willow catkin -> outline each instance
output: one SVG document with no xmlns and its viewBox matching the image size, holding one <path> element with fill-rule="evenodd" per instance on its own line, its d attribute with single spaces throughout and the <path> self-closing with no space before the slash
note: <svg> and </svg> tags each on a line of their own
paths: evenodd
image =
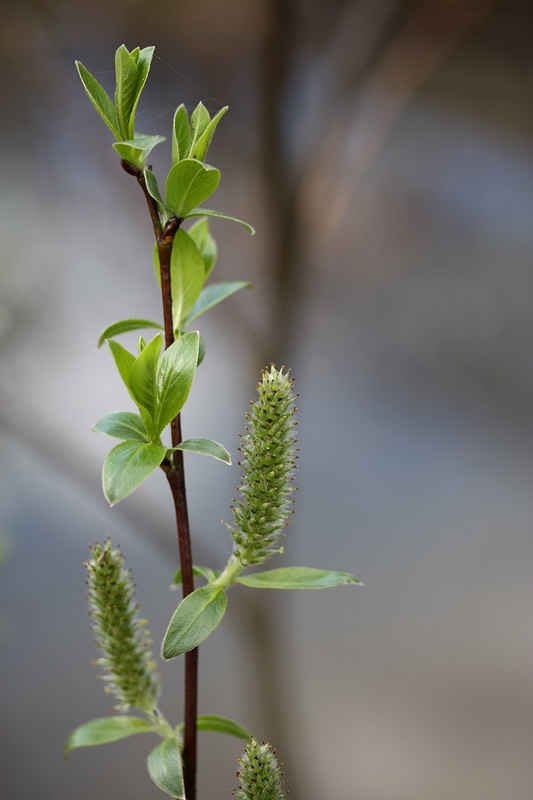
<svg viewBox="0 0 533 800">
<path fill-rule="evenodd" d="M 273 366 L 263 371 L 257 388 L 258 396 L 252 403 L 248 414 L 246 431 L 241 440 L 242 459 L 239 463 L 243 473 L 238 489 L 241 497 L 232 508 L 235 522 L 234 526 L 227 525 L 231 532 L 235 543 L 234 556 L 245 566 L 264 562 L 273 554 L 280 551 L 274 547 L 283 535 L 283 528 L 290 522 L 295 462 L 294 414 L 295 414 L 293 380 L 283 369 L 278 370 Z"/>
</svg>

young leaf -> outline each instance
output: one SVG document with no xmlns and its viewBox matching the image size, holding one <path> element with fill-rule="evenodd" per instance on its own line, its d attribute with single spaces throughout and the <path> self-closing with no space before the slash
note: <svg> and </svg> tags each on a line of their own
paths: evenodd
<svg viewBox="0 0 533 800">
<path fill-rule="evenodd" d="M 209 584 L 194 591 L 183 600 L 173 614 L 163 640 L 162 655 L 164 659 L 171 659 L 196 647 L 214 631 L 223 617 L 227 604 L 227 598 L 224 591 L 214 584 Z"/>
<path fill-rule="evenodd" d="M 72 750 L 76 748 L 107 743 L 125 738 L 135 734 L 155 732 L 153 725 L 147 721 L 133 716 L 112 716 L 92 720 L 77 727 L 70 735 L 66 743 L 64 753 L 65 757 Z"/>
<path fill-rule="evenodd" d="M 199 102 L 191 116 L 193 147 L 207 128 L 211 120 L 210 115 L 203 103 Z"/>
<path fill-rule="evenodd" d="M 115 100 L 121 134 L 120 140 L 134 139 L 133 110 L 137 100 L 136 93 L 139 76 L 137 64 L 125 46 L 121 45 L 117 50 L 115 54 L 116 87 Z"/>
<path fill-rule="evenodd" d="M 169 737 L 154 748 L 149 755 L 147 761 L 147 769 L 152 780 L 161 790 L 177 800 L 185 800 L 185 793 L 183 779 L 183 771 L 180 745 L 177 738 Z"/>
<path fill-rule="evenodd" d="M 288 567 L 255 573 L 251 575 L 236 578 L 236 581 L 250 587 L 259 588 L 286 589 L 317 589 L 348 584 L 361 584 L 361 582 L 351 574 L 304 567 Z"/>
<path fill-rule="evenodd" d="M 203 259 L 196 245 L 190 235 L 182 229 L 178 229 L 172 245 L 170 270 L 171 282 L 173 324 L 176 335 L 182 330 L 182 320 L 188 313 L 198 298 L 205 279 L 205 271 Z"/>
<path fill-rule="evenodd" d="M 165 191 L 167 204 L 178 218 L 185 218 L 188 213 L 211 195 L 217 187 L 220 179 L 220 170 L 205 165 L 193 159 L 185 159 L 176 163 L 170 170 L 166 180 Z"/>
<path fill-rule="evenodd" d="M 138 406 L 147 410 L 153 419 L 156 413 L 157 404 L 156 393 L 156 378 L 158 367 L 159 358 L 162 342 L 162 336 L 158 333 L 146 346 L 134 362 L 129 373 L 129 381 L 131 391 Z"/>
<path fill-rule="evenodd" d="M 130 372 L 135 360 L 135 356 L 118 343 L 111 339 L 108 339 L 107 341 L 116 364 L 118 371 L 132 398 L 135 399 L 130 388 Z"/>
<path fill-rule="evenodd" d="M 238 218 L 228 215 L 224 213 L 209 209 L 207 209 L 203 208 L 194 208 L 186 213 L 183 218 L 187 219 L 200 216 L 213 217 L 224 219 L 235 222 L 243 226 L 251 235 L 255 235 L 255 229 L 248 223 Z"/>
<path fill-rule="evenodd" d="M 197 137 L 190 151 L 189 157 L 204 161 L 209 146 L 218 123 L 229 107 L 225 105 L 208 124 L 201 135 Z"/>
<path fill-rule="evenodd" d="M 221 574 L 219 570 L 214 570 L 208 567 L 193 565 L 193 575 L 197 577 L 203 577 L 209 583 L 213 581 Z M 175 588 L 182 583 L 182 572 L 181 567 L 176 571 L 171 588 Z"/>
<path fill-rule="evenodd" d="M 84 66 L 78 61 L 76 61 L 76 66 L 86 92 L 93 106 L 102 119 L 117 139 L 121 138 L 119 127 L 118 116 L 114 104 L 107 93 L 100 84 Z"/>
<path fill-rule="evenodd" d="M 134 126 L 134 118 L 136 110 L 140 97 L 148 76 L 155 48 L 153 45 L 140 50 L 138 57 L 136 60 L 138 70 L 138 74 L 136 88 L 136 94 L 131 114 L 131 122 L 133 128 Z"/>
<path fill-rule="evenodd" d="M 163 328 L 159 323 L 143 319 L 132 318 L 132 319 L 121 320 L 108 326 L 101 334 L 98 341 L 97 347 L 100 347 L 107 340 L 123 333 L 141 329 L 152 328 L 163 330 Z"/>
<path fill-rule="evenodd" d="M 252 288 L 252 284 L 245 281 L 231 281 L 212 284 L 202 289 L 195 304 L 191 309 L 183 322 L 183 328 L 187 327 L 194 320 L 199 316 L 231 295 L 243 288 Z"/>
<path fill-rule="evenodd" d="M 103 486 L 104 494 L 110 505 L 114 505 L 127 496 L 150 474 L 161 464 L 166 453 L 165 447 L 151 443 L 144 443 L 137 441 L 125 441 L 113 448 L 108 454 L 105 460 L 103 470 Z"/>
<path fill-rule="evenodd" d="M 175 450 L 181 450 L 209 456 L 231 465 L 231 456 L 224 446 L 213 440 L 203 438 L 187 439 L 177 446 L 169 449 L 167 452 L 171 452 Z"/>
<path fill-rule="evenodd" d="M 198 332 L 192 332 L 183 335 L 169 347 L 165 351 L 160 361 L 156 379 L 157 407 L 154 419 L 154 426 L 155 434 L 159 435 L 166 426 L 181 410 L 187 399 L 192 383 L 196 369 L 198 356 L 199 338 Z"/>
<path fill-rule="evenodd" d="M 171 210 L 165 205 L 160 193 L 156 178 L 152 171 L 148 169 L 144 169 L 144 176 L 147 189 L 149 193 L 157 202 L 159 212 L 162 218 L 162 223 L 164 224 L 172 214 Z M 157 262 L 157 271 L 156 275 L 158 280 L 158 284 L 160 285 L 160 278 L 158 274 L 159 270 L 159 262 Z M 155 244 L 155 252 L 157 257 L 157 241 Z"/>
<path fill-rule="evenodd" d="M 157 135 L 142 135 L 129 140 L 124 141 L 113 144 L 114 149 L 118 152 L 121 157 L 130 163 L 142 169 L 146 160 L 156 145 L 165 141 L 165 137 Z"/>
<path fill-rule="evenodd" d="M 137 413 L 128 411 L 117 411 L 109 414 L 100 419 L 92 428 L 93 431 L 102 433 L 115 438 L 129 441 L 134 440 L 144 442 L 150 442 L 142 419 Z"/>
<path fill-rule="evenodd" d="M 197 717 L 197 729 L 201 731 L 210 731 L 227 734 L 243 740 L 251 739 L 252 735 L 250 731 L 239 723 L 227 718 L 215 715 L 202 715 Z"/>
<path fill-rule="evenodd" d="M 213 237 L 209 232 L 207 219 L 200 219 L 188 229 L 188 233 L 195 243 L 202 257 L 204 263 L 205 279 L 210 275 L 215 265 L 218 253 L 217 246 Z"/>
<path fill-rule="evenodd" d="M 176 110 L 173 121 L 172 152 L 172 163 L 174 164 L 183 159 L 187 158 L 189 154 L 191 142 L 191 130 L 188 115 L 184 105 L 182 103 Z"/>
</svg>

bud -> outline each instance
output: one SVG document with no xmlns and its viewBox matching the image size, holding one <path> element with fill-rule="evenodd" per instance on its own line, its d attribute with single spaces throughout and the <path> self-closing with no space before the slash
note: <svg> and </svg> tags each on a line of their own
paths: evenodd
<svg viewBox="0 0 533 800">
<path fill-rule="evenodd" d="M 100 676 L 107 682 L 106 691 L 114 694 L 118 701 L 117 710 L 136 708 L 146 711 L 154 709 L 158 687 L 158 680 L 152 655 L 149 650 L 148 632 L 144 629 L 145 621 L 138 619 L 136 615 L 137 607 L 134 602 L 134 586 L 130 571 L 124 567 L 124 558 L 118 549 L 113 549 L 109 540 L 102 546 L 98 543 L 89 548 L 92 558 L 86 564 L 89 590 L 88 597 L 96 640 L 104 656 L 94 662 L 104 668 L 104 675 Z"/>
<path fill-rule="evenodd" d="M 231 532 L 235 543 L 234 556 L 245 566 L 264 562 L 278 551 L 273 547 L 283 535 L 281 531 L 290 521 L 290 496 L 294 489 L 291 485 L 295 467 L 294 408 L 293 378 L 272 365 L 269 370 L 264 369 L 258 388 L 258 399 L 252 403 L 247 418 L 246 434 L 241 439 L 243 477 L 238 488 L 242 496 L 232 509 L 236 527 L 227 525 Z"/>
<path fill-rule="evenodd" d="M 237 759 L 240 765 L 237 775 L 240 780 L 241 785 L 239 789 L 233 792 L 233 796 L 241 800 L 283 800 L 287 795 L 282 789 L 283 785 L 282 774 L 273 750 L 268 742 L 260 745 L 253 739 L 246 744 L 245 752 L 241 758 Z"/>
</svg>

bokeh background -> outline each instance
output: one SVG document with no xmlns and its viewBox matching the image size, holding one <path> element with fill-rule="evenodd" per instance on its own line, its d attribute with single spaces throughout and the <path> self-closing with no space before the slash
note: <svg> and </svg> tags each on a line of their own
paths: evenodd
<svg viewBox="0 0 533 800">
<path fill-rule="evenodd" d="M 139 114 L 139 129 L 168 135 L 175 106 L 203 101 L 212 112 L 230 104 L 209 155 L 224 175 L 212 205 L 254 223 L 255 238 L 229 223 L 212 223 L 220 248 L 218 279 L 249 279 L 256 289 L 236 296 L 200 320 L 208 351 L 185 413 L 185 434 L 213 437 L 235 450 L 260 368 L 270 361 L 291 366 L 299 389 L 300 495 L 282 563 L 346 569 L 364 580 L 365 588 L 278 593 L 233 589 L 228 616 L 201 650 L 201 712 L 233 716 L 276 744 L 293 800 L 530 800 L 533 789 L 533 629 L 531 625 L 533 545 L 533 8 L 527 0 L 266 0 L 94 1 L 3 0 L 0 31 L 1 134 L 0 411 L 0 516 L 1 794 L 10 800 L 161 796 L 145 772 L 148 741 L 141 737 L 60 757 L 67 733 L 86 719 L 105 715 L 110 704 L 90 662 L 96 656 L 86 616 L 83 567 L 88 543 L 108 535 L 121 544 L 137 579 L 139 601 L 158 645 L 178 598 L 168 588 L 177 559 L 169 491 L 159 474 L 110 511 L 99 489 L 101 464 L 110 443 L 89 430 L 109 410 L 131 407 L 107 353 L 94 348 L 99 332 L 116 318 L 161 315 L 151 264 L 151 231 L 142 196 L 120 168 L 109 133 L 91 108 L 73 67 L 77 57 L 112 91 L 114 49 L 155 44 L 157 55 Z M 239 470 L 190 455 L 187 476 L 197 562 L 217 566 L 227 557 L 230 542 L 223 526 Z M 200 800 L 231 797 L 240 742 L 207 733 L 200 736 Z M 163 710 L 177 722 L 181 713 L 180 666 L 163 664 Z M 161 145 L 152 155 L 156 174 L 169 168 L 168 151 Z"/>
</svg>

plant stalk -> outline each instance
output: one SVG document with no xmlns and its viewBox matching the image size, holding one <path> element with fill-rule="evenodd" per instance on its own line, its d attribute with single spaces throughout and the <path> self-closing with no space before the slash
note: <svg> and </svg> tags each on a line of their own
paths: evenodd
<svg viewBox="0 0 533 800">
<path fill-rule="evenodd" d="M 170 218 L 163 229 L 156 202 L 148 192 L 143 172 L 123 159 L 121 165 L 127 173 L 135 176 L 144 194 L 151 218 L 159 256 L 165 337 L 165 348 L 169 347 L 174 341 L 170 276 L 170 264 L 173 240 L 183 220 L 174 217 Z M 198 675 L 198 648 L 185 653 L 184 731 L 183 763 L 185 796 L 189 800 L 196 800 Z M 174 502 L 178 536 L 178 544 L 182 576 L 183 598 L 194 591 L 193 562 L 186 493 L 183 452 L 179 449 L 173 453 L 171 469 L 166 472 Z M 171 421 L 171 438 L 173 448 L 182 442 L 180 414 Z"/>
</svg>

